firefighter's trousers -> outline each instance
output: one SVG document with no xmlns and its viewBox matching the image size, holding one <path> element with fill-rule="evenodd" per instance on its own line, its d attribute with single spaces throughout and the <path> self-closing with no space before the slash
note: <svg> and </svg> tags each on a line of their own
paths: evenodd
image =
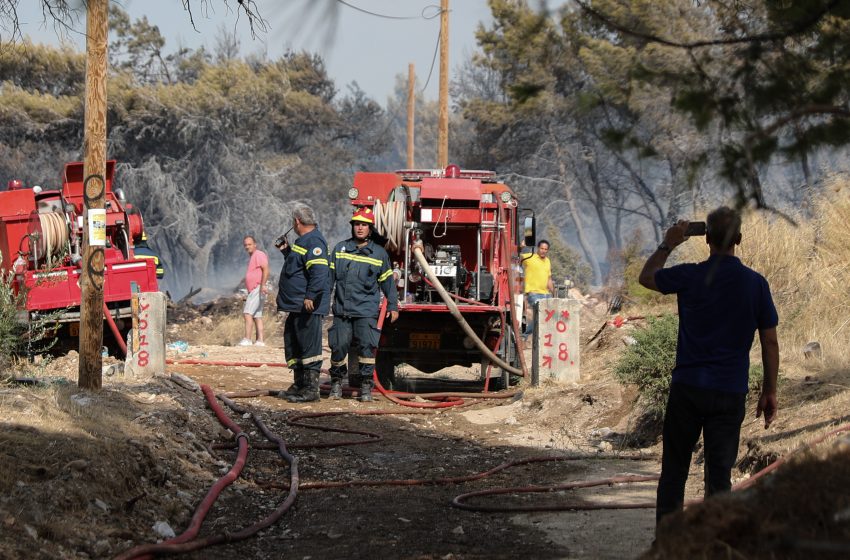
<svg viewBox="0 0 850 560">
<path fill-rule="evenodd" d="M 332 378 L 343 378 L 347 370 L 346 361 L 352 341 L 356 343 L 358 350 L 359 374 L 363 379 L 371 379 L 374 371 L 376 350 L 379 343 L 380 333 L 377 327 L 377 319 L 373 317 L 342 317 L 334 316 L 332 327 L 328 330 L 328 340 L 331 351 L 331 365 L 330 372 Z"/>
<path fill-rule="evenodd" d="M 309 313 L 299 313 L 291 312 L 286 319 L 283 336 L 286 361 L 288 366 L 296 372 L 302 371 L 306 373 L 314 371 L 318 373 L 321 369 L 322 361 L 322 326 L 323 316 Z"/>
</svg>

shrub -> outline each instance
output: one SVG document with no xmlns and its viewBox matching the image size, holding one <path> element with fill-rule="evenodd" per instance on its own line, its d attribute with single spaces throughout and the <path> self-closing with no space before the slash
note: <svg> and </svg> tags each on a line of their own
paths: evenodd
<svg viewBox="0 0 850 560">
<path fill-rule="evenodd" d="M 644 248 L 646 244 L 643 234 L 640 230 L 635 230 L 628 236 L 628 240 L 622 248 L 609 254 L 609 260 L 611 267 L 609 274 L 609 285 L 612 281 L 619 282 L 622 277 L 621 287 L 633 302 L 652 305 L 671 300 L 671 296 L 666 296 L 658 292 L 650 290 L 640 285 L 639 280 L 640 273 L 648 257 L 648 253 Z"/>
<path fill-rule="evenodd" d="M 27 323 L 22 321 L 20 314 L 21 310 L 25 308 L 26 292 L 17 292 L 13 287 L 14 274 L 10 271 L 5 274 L 0 274 L 0 372 L 5 372 L 11 363 L 11 358 L 18 354 L 41 352 L 48 350 L 56 341 L 51 335 L 55 332 L 56 324 L 56 319 L 62 310 L 44 315 Z"/>
<path fill-rule="evenodd" d="M 671 315 L 664 315 L 658 318 L 648 318 L 648 326 L 636 330 L 633 335 L 636 342 L 628 347 L 616 365 L 614 372 L 620 383 L 637 385 L 641 402 L 647 411 L 658 417 L 663 416 L 671 379 L 671 373 L 675 365 L 676 348 L 678 329 L 678 317 Z"/>
<path fill-rule="evenodd" d="M 26 325 L 20 322 L 18 312 L 24 301 L 24 295 L 16 294 L 12 287 L 13 276 L 11 272 L 0 276 L 0 355 L 8 357 L 14 354 L 26 330 Z"/>
</svg>

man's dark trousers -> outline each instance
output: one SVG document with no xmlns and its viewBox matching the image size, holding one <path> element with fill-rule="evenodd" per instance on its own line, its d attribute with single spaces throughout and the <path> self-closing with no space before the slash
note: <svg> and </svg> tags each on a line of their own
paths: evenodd
<svg viewBox="0 0 850 560">
<path fill-rule="evenodd" d="M 706 389 L 674 382 L 670 389 L 663 429 L 662 473 L 657 492 L 656 523 L 665 515 L 683 509 L 685 487 L 693 451 L 702 430 L 705 449 L 705 494 L 708 496 L 731 489 L 731 470 L 737 458 L 741 427 L 745 414 L 746 394 Z"/>
<path fill-rule="evenodd" d="M 319 373 L 322 365 L 322 315 L 307 313 L 299 313 L 291 312 L 287 317 L 284 330 L 284 342 L 285 356 L 289 367 L 296 371 L 301 371 L 305 374 L 305 378 L 310 382 L 310 373 Z"/>
</svg>

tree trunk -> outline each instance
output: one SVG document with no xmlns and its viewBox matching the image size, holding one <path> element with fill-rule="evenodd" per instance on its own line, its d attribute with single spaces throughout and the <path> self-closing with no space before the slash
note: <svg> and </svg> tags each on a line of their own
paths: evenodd
<svg viewBox="0 0 850 560">
<path fill-rule="evenodd" d="M 595 167 L 592 163 L 588 163 L 588 167 L 590 172 L 591 184 L 593 193 L 592 202 L 595 211 L 606 242 L 608 252 L 619 248 L 607 216 L 605 212 L 605 201 L 600 182 L 599 176 Z"/>
<path fill-rule="evenodd" d="M 555 143 L 560 179 L 564 186 L 565 195 L 570 211 L 570 215 L 575 226 L 580 245 L 592 270 L 594 278 L 594 284 L 600 285 L 602 281 L 602 275 L 598 260 L 594 254 L 583 224 L 581 218 L 579 210 L 576 203 L 572 184 L 569 177 L 560 146 Z"/>
<path fill-rule="evenodd" d="M 203 246 L 198 245 L 195 241 L 187 236 L 180 236 L 180 244 L 191 257 L 192 281 L 196 285 L 207 285 L 208 281 L 208 276 L 211 254 L 212 250 L 219 241 L 221 236 L 221 230 L 216 229 L 212 235 L 207 239 Z"/>
</svg>

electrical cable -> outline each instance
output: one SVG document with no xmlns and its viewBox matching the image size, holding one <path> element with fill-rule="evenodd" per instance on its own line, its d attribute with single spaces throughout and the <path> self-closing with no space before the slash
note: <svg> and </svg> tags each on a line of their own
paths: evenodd
<svg viewBox="0 0 850 560">
<path fill-rule="evenodd" d="M 419 16 L 393 16 L 370 11 L 352 4 L 344 0 L 335 0 L 340 4 L 365 14 L 385 19 L 398 20 L 414 20 L 421 19 L 430 20 L 439 16 L 443 12 L 440 6 L 432 4 L 424 7 Z M 430 8 L 436 8 L 437 10 L 436 14 L 430 15 L 425 15 L 425 12 Z"/>
<path fill-rule="evenodd" d="M 431 64 L 425 84 L 420 91 L 420 96 L 426 90 L 432 76 L 433 70 L 434 69 L 440 44 L 442 39 L 441 30 L 438 33 L 437 41 L 436 42 L 434 52 L 432 59 Z"/>
</svg>

